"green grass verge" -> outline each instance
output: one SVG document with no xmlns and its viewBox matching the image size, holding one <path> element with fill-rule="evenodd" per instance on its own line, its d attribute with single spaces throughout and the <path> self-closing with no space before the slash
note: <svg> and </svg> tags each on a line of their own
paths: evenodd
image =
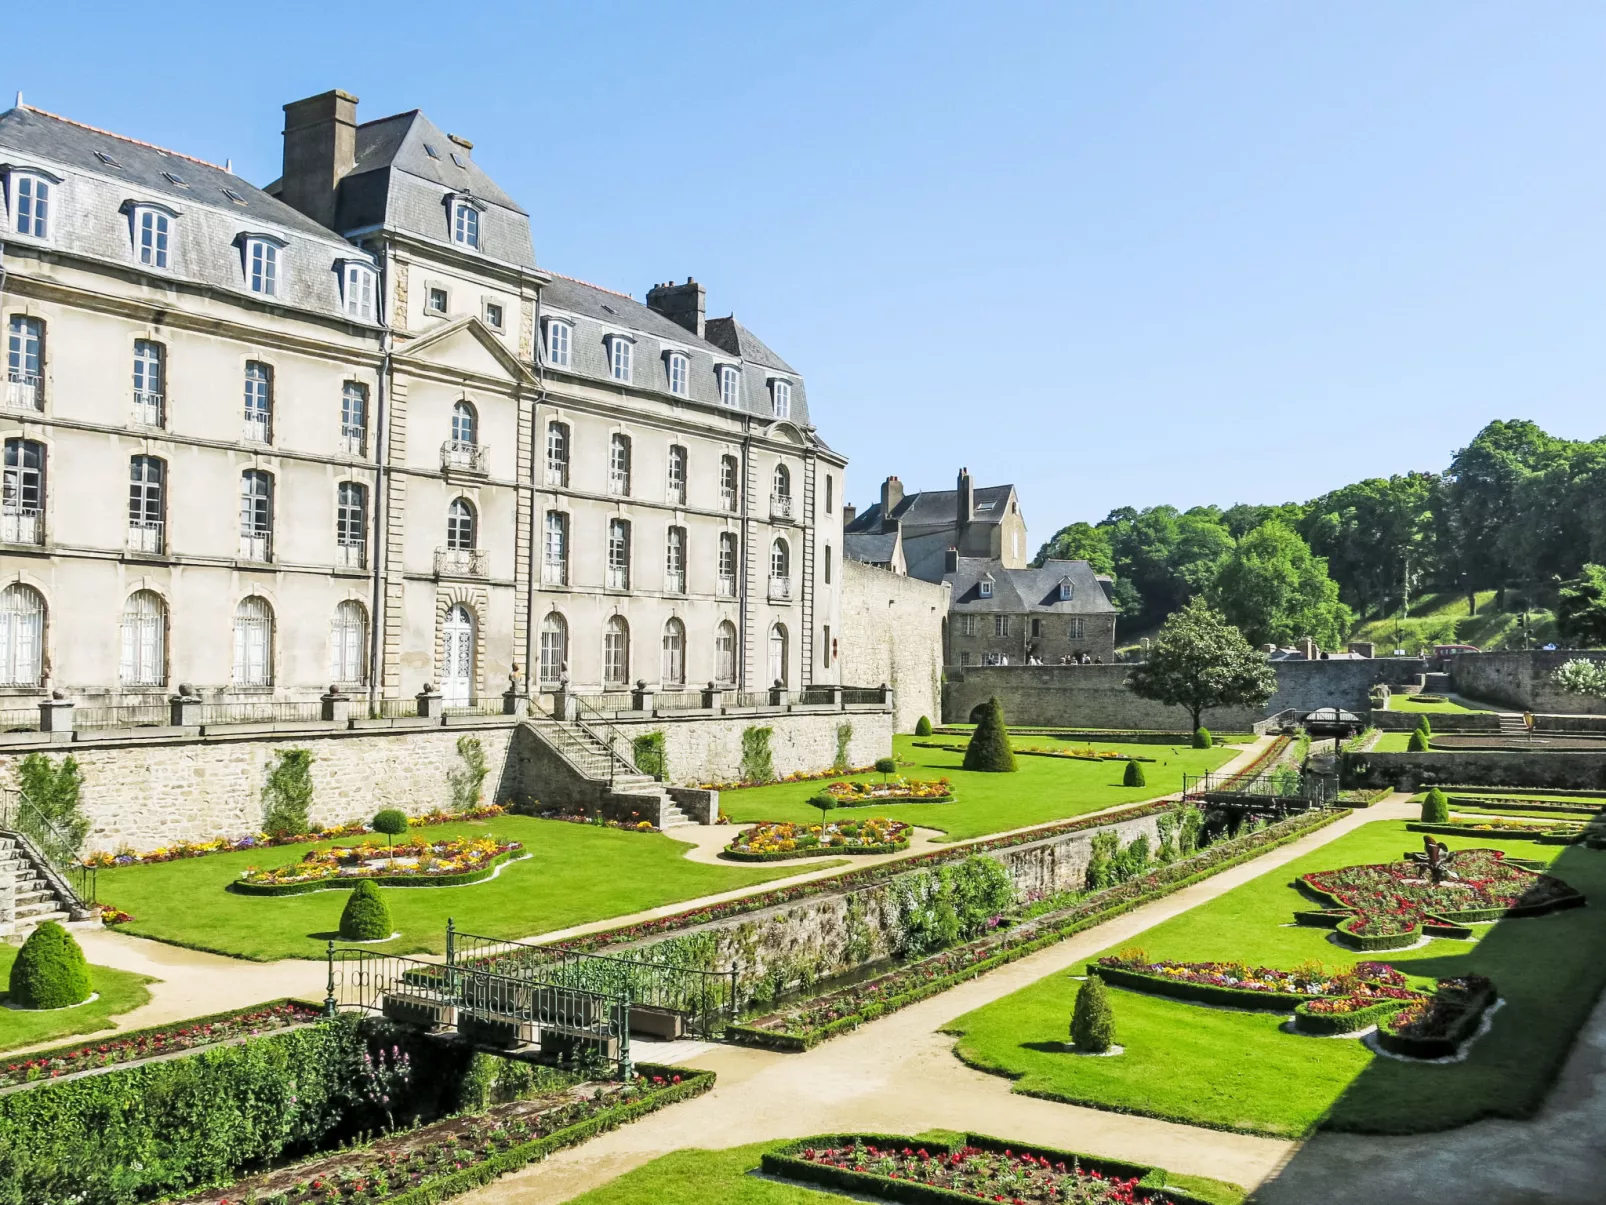
<svg viewBox="0 0 1606 1205">
<path fill-rule="evenodd" d="M 1395 647 L 1403 647 L 1409 655 L 1439 643 L 1470 643 L 1487 650 L 1523 647 L 1522 610 L 1504 611 L 1497 606 L 1495 591 L 1479 591 L 1476 596 L 1476 610 L 1470 615 L 1466 593 L 1428 593 L 1413 601 L 1409 616 L 1400 620 L 1391 615 L 1362 622 L 1350 635 L 1351 640 L 1376 642 L 1381 652 L 1391 653 Z M 1552 612 L 1543 609 L 1529 609 L 1529 639 L 1535 648 L 1557 638 Z"/>
<path fill-rule="evenodd" d="M 521 842 L 529 856 L 507 863 L 493 880 L 457 887 L 380 889 L 401 937 L 369 948 L 395 954 L 442 952 L 448 916 L 465 932 L 517 939 L 713 894 L 798 873 L 796 868 L 700 864 L 683 858 L 687 845 L 660 834 L 636 833 L 519 815 L 432 827 L 431 837 L 486 836 Z M 329 890 L 283 898 L 247 897 L 225 889 L 245 867 L 281 865 L 299 860 L 311 846 L 291 846 L 100 870 L 99 899 L 136 917 L 121 930 L 175 944 L 260 961 L 292 957 L 319 958 L 336 931 L 347 893 Z"/>
<path fill-rule="evenodd" d="M 112 1018 L 131 1011 L 149 1002 L 151 994 L 145 985 L 157 981 L 149 977 L 92 964 L 89 968 L 92 989 L 99 994 L 95 1001 L 68 1009 L 44 1011 L 19 1010 L 9 1007 L 9 998 L 0 990 L 0 1051 L 12 1050 L 62 1037 L 93 1033 L 113 1028 Z M 0 945 L 0 987 L 9 982 L 10 970 L 18 951 L 17 947 Z"/>
<path fill-rule="evenodd" d="M 1383 732 L 1369 752 L 1388 753 L 1402 753 L 1408 751 L 1408 745 L 1412 734 L 1408 732 Z"/>
<path fill-rule="evenodd" d="M 1078 983 L 1065 974 L 1052 976 L 951 1023 L 960 1056 L 976 1066 L 1017 1079 L 1016 1091 L 1118 1111 L 1146 1114 L 1214 1128 L 1294 1137 L 1318 1127 L 1384 1133 L 1434 1132 L 1488 1117 L 1525 1117 L 1537 1109 L 1577 1032 L 1606 983 L 1606 931 L 1588 907 L 1478 927 L 1476 941 L 1434 940 L 1422 948 L 1377 955 L 1427 986 L 1433 978 L 1475 973 L 1490 976 L 1506 1004 L 1464 1063 L 1426 1067 L 1377 1058 L 1354 1040 L 1306 1038 L 1280 1032 L 1284 1017 L 1213 1009 L 1112 988 L 1118 1036 L 1127 1053 L 1115 1058 L 1083 1059 L 1061 1052 Z M 1288 968 L 1310 959 L 1343 964 L 1363 957 L 1330 944 L 1323 930 L 1290 926 L 1293 911 L 1312 905 L 1292 884 L 1297 875 L 1346 865 L 1394 860 L 1421 841 L 1400 822 L 1375 822 L 1192 911 L 1156 926 L 1134 940 L 1154 959 L 1245 961 Z M 1493 846 L 1549 862 L 1552 871 L 1599 902 L 1606 901 L 1606 859 L 1593 851 L 1492 837 L 1443 837 L 1452 849 Z"/>
<path fill-rule="evenodd" d="M 1124 760 L 1105 763 L 1042 757 L 1020 757 L 1017 772 L 1004 774 L 968 772 L 961 769 L 963 754 L 914 746 L 915 737 L 894 737 L 895 756 L 914 765 L 900 768 L 902 775 L 923 779 L 950 778 L 957 798 L 954 803 L 875 806 L 872 814 L 942 831 L 949 840 L 965 839 L 1065 819 L 1109 807 L 1156 798 L 1181 789 L 1183 773 L 1196 774 L 1220 767 L 1239 753 L 1232 749 L 1195 750 L 1180 746 L 1093 744 L 1094 749 L 1111 749 L 1157 760 L 1144 766 L 1148 784 L 1143 787 L 1123 787 Z M 817 824 L 819 813 L 805 801 L 823 788 L 824 782 L 783 783 L 721 792 L 720 807 L 734 824 L 766 820 Z M 1013 738 L 1015 744 L 1058 748 L 1087 747 L 1085 742 L 1066 742 L 1037 736 Z M 880 775 L 858 776 L 863 781 L 880 782 Z"/>
<path fill-rule="evenodd" d="M 1394 695 L 1390 697 L 1388 710 L 1396 712 L 1410 713 L 1443 714 L 1449 713 L 1464 714 L 1490 714 L 1482 709 L 1470 708 L 1447 699 L 1441 699 L 1434 701 L 1422 701 L 1410 695 Z"/>
</svg>

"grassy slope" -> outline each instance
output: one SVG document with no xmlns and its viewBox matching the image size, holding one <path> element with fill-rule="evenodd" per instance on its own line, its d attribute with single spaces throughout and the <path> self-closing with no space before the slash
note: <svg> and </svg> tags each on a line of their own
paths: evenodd
<svg viewBox="0 0 1606 1205">
<path fill-rule="evenodd" d="M 764 1151 L 786 1143 L 763 1143 L 717 1151 L 683 1150 L 661 1157 L 601 1187 L 572 1199 L 570 1205 L 781 1205 L 820 1205 L 824 1202 L 857 1199 L 824 1190 L 758 1178 L 750 1173 L 758 1168 Z M 1167 1183 L 1188 1190 L 1217 1205 L 1239 1205 L 1244 1193 L 1237 1186 L 1206 1178 L 1169 1174 Z M 934 1134 L 911 1136 L 920 1141 L 941 1140 Z"/>
<path fill-rule="evenodd" d="M 1237 755 L 1237 750 L 1217 748 L 1205 750 L 1157 745 L 1093 745 L 1098 749 L 1115 749 L 1157 759 L 1143 766 L 1148 786 L 1135 789 L 1121 786 L 1124 761 L 1101 763 L 1021 755 L 1017 759 L 1018 771 L 1013 774 L 974 773 L 961 770 L 963 754 L 913 746 L 914 737 L 894 737 L 898 759 L 915 763 L 899 771 L 907 777 L 930 779 L 946 776 L 954 783 L 955 803 L 877 806 L 836 814 L 885 816 L 944 831 L 950 840 L 968 838 L 1071 817 L 1119 804 L 1158 797 L 1180 789 L 1183 772 L 1194 774 L 1218 767 Z M 769 820 L 818 823 L 820 814 L 805 801 L 825 786 L 826 782 L 782 783 L 721 793 L 721 809 L 735 824 Z M 1015 747 L 1087 747 L 1085 742 L 1067 742 L 1035 737 L 1014 737 Z M 879 782 L 879 774 L 861 777 Z M 943 743 L 960 743 L 959 737 Z"/>
<path fill-rule="evenodd" d="M 953 1022 L 962 1058 L 1019 1080 L 1017 1091 L 1221 1128 L 1293 1136 L 1319 1125 L 1400 1133 L 1444 1129 L 1487 1116 L 1523 1116 L 1534 1110 L 1606 981 L 1606 932 L 1591 907 L 1488 926 L 1476 942 L 1434 940 L 1424 948 L 1375 955 L 1412 975 L 1435 977 L 1482 972 L 1493 979 L 1506 1005 L 1463 1064 L 1424 1067 L 1376 1057 L 1354 1040 L 1308 1038 L 1279 1032 L 1280 1016 L 1212 1009 L 1132 992 L 1112 990 L 1123 1057 L 1080 1059 L 1053 1048 L 1064 1039 L 1077 985 L 1067 974 L 1055 975 Z M 1323 930 L 1290 926 L 1292 910 L 1311 905 L 1290 883 L 1298 874 L 1352 864 L 1392 860 L 1421 842 L 1399 822 L 1377 822 L 1147 932 L 1137 939 L 1151 957 L 1185 960 L 1241 959 L 1288 968 L 1308 959 L 1344 964 L 1365 957 L 1329 943 Z M 1529 858 L 1554 859 L 1553 871 L 1598 901 L 1606 898 L 1606 853 L 1506 839 L 1446 837 L 1450 847 L 1497 846 Z"/>
<path fill-rule="evenodd" d="M 0 992 L 0 1051 L 35 1045 L 56 1038 L 91 1033 L 112 1028 L 111 1018 L 147 1004 L 151 995 L 145 985 L 156 981 L 143 975 L 90 965 L 91 985 L 100 998 L 74 1008 L 41 1012 L 14 1009 L 5 1006 L 9 999 Z M 12 965 L 18 952 L 16 947 L 0 945 L 0 982 L 8 982 Z"/>
<path fill-rule="evenodd" d="M 1444 593 L 1423 595 L 1413 602 L 1409 617 L 1397 620 L 1393 616 L 1367 621 L 1357 626 L 1349 639 L 1376 642 L 1381 649 L 1391 652 L 1397 646 L 1415 654 L 1421 647 L 1441 643 L 1470 643 L 1484 649 L 1522 647 L 1521 611 L 1503 611 L 1497 608 L 1495 591 L 1478 592 L 1476 613 L 1469 615 L 1466 594 Z M 1529 610 L 1531 640 L 1536 647 L 1556 638 L 1553 616 L 1548 610 Z M 1397 631 L 1400 644 L 1395 644 Z"/>
<path fill-rule="evenodd" d="M 685 844 L 658 834 L 645 834 L 506 815 L 489 821 L 437 826 L 423 831 L 432 837 L 488 835 L 522 842 L 530 857 L 507 865 L 495 879 L 462 887 L 381 889 L 401 937 L 373 948 L 396 954 L 443 951 L 446 919 L 451 915 L 462 930 L 497 937 L 522 938 L 799 873 L 796 866 L 737 867 L 700 864 L 684 860 Z M 99 878 L 100 900 L 136 917 L 124 930 L 186 946 L 263 961 L 289 957 L 319 957 L 336 929 L 348 892 L 335 890 L 284 897 L 245 896 L 224 890 L 247 865 L 278 865 L 299 860 L 310 845 L 211 855 L 161 864 L 101 870 Z"/>
</svg>

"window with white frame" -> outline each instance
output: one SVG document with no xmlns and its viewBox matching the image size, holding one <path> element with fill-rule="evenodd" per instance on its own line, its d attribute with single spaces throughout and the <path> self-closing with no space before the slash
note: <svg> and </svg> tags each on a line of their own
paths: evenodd
<svg viewBox="0 0 1606 1205">
<path fill-rule="evenodd" d="M 560 511 L 547 511 L 545 518 L 542 579 L 544 584 L 561 586 L 568 584 L 569 515 Z"/>
<path fill-rule="evenodd" d="M 616 615 L 609 618 L 605 626 L 604 639 L 604 685 L 618 687 L 629 683 L 630 668 L 629 627 L 627 621 L 621 616 Z"/>
<path fill-rule="evenodd" d="M 161 553 L 164 547 L 166 467 L 163 459 L 148 455 L 136 455 L 130 458 L 130 475 L 128 525 L 128 547 L 134 551 Z"/>
<path fill-rule="evenodd" d="M 771 628 L 768 639 L 768 677 L 771 685 L 784 687 L 788 681 L 789 658 L 788 653 L 788 633 L 784 624 L 776 623 Z"/>
<path fill-rule="evenodd" d="M 452 229 L 452 239 L 457 244 L 478 249 L 480 245 L 480 214 L 475 205 L 466 200 L 458 200 L 453 202 Z"/>
<path fill-rule="evenodd" d="M 1070 601 L 1073 597 L 1073 584 L 1068 580 L 1063 580 L 1059 583 L 1058 590 L 1058 599 L 1061 601 Z"/>
<path fill-rule="evenodd" d="M 780 498 L 789 498 L 791 493 L 790 488 L 790 473 L 787 467 L 783 464 L 776 466 L 772 479 L 773 493 Z"/>
<path fill-rule="evenodd" d="M 792 384 L 784 380 L 776 379 L 771 383 L 772 399 L 772 410 L 775 417 L 786 418 L 790 416 L 792 393 Z"/>
<path fill-rule="evenodd" d="M 778 538 L 772 543 L 771 558 L 771 578 L 786 579 L 790 577 L 790 550 L 787 541 Z"/>
<path fill-rule="evenodd" d="M 136 422 L 150 426 L 160 427 L 165 425 L 165 347 L 157 341 L 135 340 L 133 366 L 134 416 Z"/>
<path fill-rule="evenodd" d="M 976 635 L 977 627 L 976 616 L 972 614 L 965 614 L 960 617 L 960 634 L 967 637 L 972 637 Z"/>
<path fill-rule="evenodd" d="M 14 229 L 18 234 L 45 240 L 49 237 L 54 197 L 54 181 L 40 174 L 25 172 L 12 172 L 9 179 L 11 208 L 14 219 Z"/>
<path fill-rule="evenodd" d="M 348 260 L 343 262 L 341 274 L 343 308 L 347 315 L 360 321 L 373 322 L 377 312 L 377 273 L 370 265 Z"/>
<path fill-rule="evenodd" d="M 46 449 L 42 442 L 21 438 L 5 439 L 3 475 L 0 479 L 0 543 L 42 545 L 44 541 L 44 507 L 46 496 Z"/>
<path fill-rule="evenodd" d="M 684 687 L 686 679 L 686 637 L 684 625 L 680 619 L 672 617 L 665 624 L 662 640 L 661 682 L 664 687 Z"/>
<path fill-rule="evenodd" d="M 607 588 L 627 591 L 630 587 L 631 547 L 631 525 L 628 520 L 612 519 L 608 524 L 607 567 Z"/>
<path fill-rule="evenodd" d="M 571 360 L 572 326 L 568 322 L 552 319 L 546 323 L 546 346 L 547 362 L 554 367 L 569 367 Z"/>
<path fill-rule="evenodd" d="M 247 287 L 251 292 L 265 296 L 275 297 L 280 294 L 281 282 L 281 242 L 263 237 L 251 237 L 244 240 L 243 245 L 245 277 Z"/>
<path fill-rule="evenodd" d="M 665 565 L 665 591 L 675 593 L 685 593 L 686 587 L 687 531 L 685 527 L 672 525 L 667 529 Z"/>
<path fill-rule="evenodd" d="M 667 466 L 667 500 L 678 505 L 685 505 L 687 497 L 688 457 L 687 449 L 680 445 L 670 445 Z"/>
<path fill-rule="evenodd" d="M 171 246 L 173 230 L 173 216 L 169 211 L 153 206 L 133 206 L 131 216 L 135 254 L 138 264 L 166 272 L 171 266 Z"/>
<path fill-rule="evenodd" d="M 720 685 L 732 685 L 736 679 L 736 630 L 734 624 L 726 620 L 720 622 L 716 629 L 715 646 L 714 681 Z"/>
<path fill-rule="evenodd" d="M 721 459 L 720 482 L 720 493 L 723 509 L 733 512 L 738 511 L 739 499 L 739 463 L 736 457 L 731 455 L 724 455 Z"/>
<path fill-rule="evenodd" d="M 43 597 L 31 587 L 18 582 L 0 592 L 0 686 L 38 686 L 42 680 L 46 607 Z"/>
<path fill-rule="evenodd" d="M 484 306 L 484 319 L 487 325 L 497 330 L 503 329 L 504 323 L 504 309 L 501 303 L 493 302 L 486 302 Z"/>
<path fill-rule="evenodd" d="M 329 676 L 332 683 L 347 686 L 360 686 L 366 681 L 366 666 L 368 635 L 367 611 L 361 602 L 353 600 L 344 600 L 338 604 L 331 623 Z"/>
<path fill-rule="evenodd" d="M 614 433 L 610 440 L 608 493 L 627 497 L 631 491 L 631 465 L 632 451 L 630 437 L 622 433 Z"/>
<path fill-rule="evenodd" d="M 1006 615 L 994 615 L 994 637 L 1005 637 L 1009 635 L 1009 617 Z"/>
<path fill-rule="evenodd" d="M 1083 640 L 1086 636 L 1086 621 L 1084 617 L 1073 617 L 1069 622 L 1068 636 L 1072 640 Z"/>
<path fill-rule="evenodd" d="M 473 405 L 465 400 L 460 400 L 453 405 L 451 424 L 451 438 L 454 443 L 461 446 L 472 446 L 477 444 L 477 413 Z"/>
<path fill-rule="evenodd" d="M 243 428 L 244 439 L 251 442 L 270 443 L 272 438 L 273 372 L 271 366 L 252 360 L 245 366 Z"/>
<path fill-rule="evenodd" d="M 367 490 L 363 484 L 355 482 L 340 482 L 337 488 L 337 558 L 340 565 L 349 568 L 362 568 L 365 564 L 365 551 L 368 522 L 367 509 Z"/>
<path fill-rule="evenodd" d="M 125 688 L 159 686 L 165 683 L 165 641 L 167 622 L 167 608 L 161 596 L 150 590 L 140 590 L 131 594 L 125 603 L 120 626 L 121 647 L 120 668 L 120 682 Z"/>
<path fill-rule="evenodd" d="M 448 511 L 447 536 L 447 548 L 456 551 L 473 550 L 476 546 L 476 513 L 472 504 L 466 498 L 457 498 L 450 503 Z"/>
<path fill-rule="evenodd" d="M 543 683 L 555 683 L 560 681 L 567 667 L 568 657 L 568 625 L 562 613 L 552 611 L 543 619 L 540 634 L 539 680 Z"/>
<path fill-rule="evenodd" d="M 245 470 L 241 477 L 240 516 L 240 554 L 242 559 L 265 562 L 271 560 L 273 520 L 273 479 L 269 473 L 259 470 Z"/>
<path fill-rule="evenodd" d="M 610 335 L 608 339 L 609 343 L 611 374 L 615 380 L 628 383 L 632 380 L 633 354 L 633 341 L 627 337 L 620 335 Z"/>
<path fill-rule="evenodd" d="M 448 292 L 444 287 L 429 287 L 426 294 L 426 311 L 433 314 L 444 315 L 448 312 L 449 304 L 449 297 Z"/>
<path fill-rule="evenodd" d="M 671 393 L 677 395 L 684 396 L 688 393 L 689 371 L 689 358 L 681 353 L 671 353 L 668 357 L 668 386 Z"/>
<path fill-rule="evenodd" d="M 981 598 L 988 598 L 992 597 L 993 591 L 993 581 L 984 579 L 978 583 L 978 593 Z"/>
<path fill-rule="evenodd" d="M 546 438 L 546 485 L 568 488 L 569 483 L 570 457 L 570 427 L 562 422 L 552 421 L 548 424 Z"/>
<path fill-rule="evenodd" d="M 350 455 L 361 456 L 366 455 L 366 420 L 368 405 L 368 387 L 360 382 L 346 381 L 342 389 L 341 416 L 341 438 L 345 451 Z"/>
<path fill-rule="evenodd" d="M 45 331 L 44 319 L 13 313 L 8 320 L 5 393 L 3 399 L 6 408 L 42 410 L 44 393 L 42 372 Z"/>
<path fill-rule="evenodd" d="M 233 685 L 249 687 L 264 687 L 272 685 L 273 612 L 266 599 L 254 595 L 243 598 L 237 607 L 234 622 L 234 648 Z"/>
<path fill-rule="evenodd" d="M 723 404 L 728 407 L 736 407 L 740 405 L 740 371 L 736 366 L 724 365 L 719 370 L 720 397 Z"/>
<path fill-rule="evenodd" d="M 733 532 L 723 532 L 719 534 L 717 564 L 717 592 L 720 596 L 734 598 L 737 592 L 738 536 Z"/>
</svg>

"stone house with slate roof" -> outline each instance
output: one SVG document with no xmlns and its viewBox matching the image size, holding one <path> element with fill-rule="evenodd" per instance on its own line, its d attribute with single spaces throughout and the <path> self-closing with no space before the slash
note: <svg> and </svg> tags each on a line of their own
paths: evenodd
<svg viewBox="0 0 1606 1205">
<path fill-rule="evenodd" d="M 45 686 L 100 704 L 161 704 L 181 681 L 211 701 L 312 700 L 334 683 L 347 693 L 404 699 L 433 682 L 455 703 L 498 698 L 513 674 L 550 689 L 563 674 L 581 693 L 645 681 L 672 691 L 714 681 L 740 688 L 837 683 L 843 460 L 812 429 L 804 378 L 732 317 L 707 319 L 702 284 L 657 284 L 642 301 L 538 267 L 528 214 L 475 161 L 472 144 L 413 111 L 359 124 L 355 97 L 332 91 L 285 106 L 283 176 L 263 189 L 218 166 L 22 105 L 0 114 L 0 330 L 6 356 L 0 414 L 6 468 L 0 520 L 0 708 L 30 705 Z"/>
<path fill-rule="evenodd" d="M 951 601 L 945 658 L 949 665 L 1061 664 L 1087 656 L 1096 662 L 1109 663 L 1114 659 L 1116 608 L 1108 591 L 1109 579 L 1096 575 L 1087 561 L 1049 560 L 1040 568 L 1011 568 L 994 558 L 972 558 L 950 553 L 943 580 L 951 586 Z"/>
<path fill-rule="evenodd" d="M 960 470 L 954 491 L 923 491 L 906 494 L 898 477 L 888 477 L 882 486 L 880 499 L 861 514 L 851 513 L 844 517 L 847 545 L 856 559 L 881 563 L 876 554 L 887 549 L 882 541 L 861 541 L 860 537 L 896 535 L 897 553 L 909 575 L 933 582 L 944 580 L 947 550 L 956 548 L 962 557 L 993 557 L 1009 568 L 1024 568 L 1027 562 L 1025 522 L 1014 485 L 975 488 L 967 469 Z"/>
</svg>

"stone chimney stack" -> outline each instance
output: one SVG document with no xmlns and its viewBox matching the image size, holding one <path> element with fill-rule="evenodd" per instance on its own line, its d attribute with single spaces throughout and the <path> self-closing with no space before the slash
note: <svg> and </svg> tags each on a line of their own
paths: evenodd
<svg viewBox="0 0 1606 1205">
<path fill-rule="evenodd" d="M 852 504 L 848 504 L 844 503 L 842 510 L 844 527 L 851 525 L 856 518 L 857 514 L 856 506 Z"/>
<path fill-rule="evenodd" d="M 958 550 L 954 547 L 950 547 L 945 552 L 944 570 L 945 574 L 957 573 Z"/>
<path fill-rule="evenodd" d="M 898 476 L 889 476 L 883 483 L 881 494 L 881 509 L 880 514 L 882 530 L 890 530 L 897 525 L 892 513 L 903 501 L 904 491 Z"/>
<path fill-rule="evenodd" d="M 672 281 L 655 285 L 647 292 L 645 302 L 648 307 L 693 333 L 700 339 L 705 337 L 706 289 L 689 276 L 683 285 L 677 285 Z"/>
<path fill-rule="evenodd" d="M 342 91 L 334 90 L 285 105 L 283 160 L 280 199 L 323 226 L 334 229 L 339 182 L 354 167 L 357 98 Z"/>
<path fill-rule="evenodd" d="M 962 467 L 958 474 L 956 496 L 956 516 L 957 544 L 964 546 L 968 526 L 974 518 L 974 494 L 972 481 L 967 468 Z"/>
</svg>

